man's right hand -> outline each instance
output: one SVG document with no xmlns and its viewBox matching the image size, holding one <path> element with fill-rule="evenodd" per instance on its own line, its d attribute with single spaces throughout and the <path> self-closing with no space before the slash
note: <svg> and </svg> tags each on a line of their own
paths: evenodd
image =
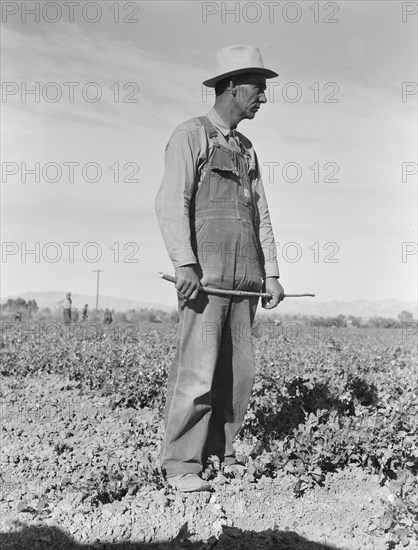
<svg viewBox="0 0 418 550">
<path fill-rule="evenodd" d="M 187 300 L 192 300 L 197 298 L 199 290 L 200 281 L 196 273 L 194 265 L 190 265 L 179 267 L 175 269 L 175 274 L 177 281 L 175 287 L 180 294 Z"/>
</svg>

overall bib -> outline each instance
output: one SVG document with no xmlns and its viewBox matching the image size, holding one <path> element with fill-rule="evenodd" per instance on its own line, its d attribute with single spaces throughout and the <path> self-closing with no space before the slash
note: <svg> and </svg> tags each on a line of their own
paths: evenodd
<svg viewBox="0 0 418 550">
<path fill-rule="evenodd" d="M 198 299 L 186 302 L 179 295 L 179 322 L 176 354 L 168 377 L 165 413 L 165 434 L 161 451 L 162 474 L 168 477 L 190 473 L 200 473 L 206 458 L 214 453 L 226 464 L 235 462 L 233 441 L 242 425 L 251 394 L 254 377 L 254 361 L 251 330 L 259 298 L 249 298 L 209 295 L 199 292 Z M 250 177 L 248 159 L 244 149 L 240 153 L 218 143 L 218 131 L 205 116 L 199 118 L 213 147 L 208 159 L 200 173 L 190 208 L 191 244 L 198 263 L 196 267 L 202 285 L 214 288 L 261 291 L 264 274 L 262 252 L 258 235 L 259 218 Z"/>
</svg>

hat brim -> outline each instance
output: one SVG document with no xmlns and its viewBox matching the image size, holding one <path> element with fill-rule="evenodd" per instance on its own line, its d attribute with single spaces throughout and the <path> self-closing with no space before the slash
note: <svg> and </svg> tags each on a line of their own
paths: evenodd
<svg viewBox="0 0 418 550">
<path fill-rule="evenodd" d="M 214 87 L 218 81 L 222 80 L 231 76 L 248 73 L 253 73 L 262 74 L 266 76 L 266 78 L 273 78 L 279 75 L 277 73 L 268 69 L 257 67 L 250 67 L 228 72 L 217 76 L 207 80 L 202 83 L 208 87 Z"/>
</svg>

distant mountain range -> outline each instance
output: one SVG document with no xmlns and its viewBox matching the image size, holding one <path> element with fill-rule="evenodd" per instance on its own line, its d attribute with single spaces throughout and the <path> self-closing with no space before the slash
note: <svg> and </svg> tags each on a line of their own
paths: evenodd
<svg viewBox="0 0 418 550">
<path fill-rule="evenodd" d="M 332 317 L 340 314 L 357 316 L 365 319 L 376 316 L 392 318 L 396 319 L 400 312 L 404 310 L 412 313 L 417 318 L 417 303 L 412 301 L 402 301 L 393 299 L 373 301 L 369 300 L 337 301 L 318 302 L 316 298 L 289 298 L 282 303 L 272 314 L 278 313 L 291 315 L 300 314 L 328 317 Z M 104 296 L 100 296 L 99 305 L 101 309 L 107 308 L 117 311 L 126 311 L 130 309 L 153 309 L 165 311 L 173 311 L 176 307 L 170 305 Z M 26 301 L 35 300 L 40 308 L 48 307 L 52 310 L 61 306 L 59 302 L 64 299 L 66 292 L 50 291 L 46 292 L 26 292 L 18 295 L 10 296 L 1 299 L 2 304 L 9 298 L 22 298 Z M 80 309 L 87 303 L 92 310 L 95 306 L 95 296 L 73 293 L 72 297 L 73 307 Z"/>
<path fill-rule="evenodd" d="M 279 307 L 282 314 L 299 314 L 328 317 L 333 317 L 339 315 L 351 315 L 365 319 L 372 317 L 383 317 L 396 319 L 401 311 L 407 311 L 412 313 L 416 319 L 418 309 L 417 302 L 409 301 L 402 301 L 393 299 L 372 301 L 371 300 L 335 301 L 317 302 L 315 298 L 286 299 Z"/>
</svg>

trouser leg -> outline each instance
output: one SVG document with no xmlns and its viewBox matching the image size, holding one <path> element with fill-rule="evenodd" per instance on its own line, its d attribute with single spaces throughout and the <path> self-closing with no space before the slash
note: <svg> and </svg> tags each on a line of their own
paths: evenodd
<svg viewBox="0 0 418 550">
<path fill-rule="evenodd" d="M 197 299 L 186 303 L 180 299 L 179 324 L 176 355 L 169 374 L 165 409 L 165 433 L 161 451 L 161 465 L 163 473 L 167 477 L 189 473 L 200 473 L 202 469 L 202 455 L 207 437 L 212 408 L 212 383 L 221 343 L 223 326 L 228 313 L 230 297 L 210 296 L 200 292 Z"/>
<path fill-rule="evenodd" d="M 233 446 L 233 442 L 241 427 L 250 400 L 255 371 L 251 331 L 257 306 L 258 299 L 233 298 L 224 327 L 219 355 L 216 367 L 212 389 L 212 414 L 209 421 L 209 429 L 205 452 L 205 457 L 215 454 L 226 464 L 235 462 L 235 452 Z"/>
</svg>

